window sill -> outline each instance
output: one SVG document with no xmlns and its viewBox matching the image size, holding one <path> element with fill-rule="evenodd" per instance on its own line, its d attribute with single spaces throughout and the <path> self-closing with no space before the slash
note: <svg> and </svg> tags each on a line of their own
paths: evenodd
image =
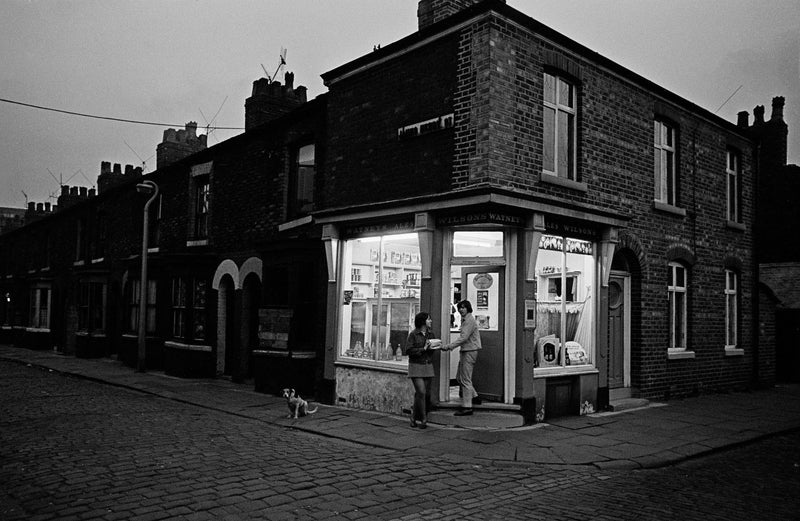
<svg viewBox="0 0 800 521">
<path fill-rule="evenodd" d="M 82 260 L 78 260 L 73 263 L 74 266 L 82 266 L 86 263 Z"/>
<path fill-rule="evenodd" d="M 25 331 L 29 333 L 50 333 L 50 329 L 48 328 L 44 328 L 28 327 L 30 328 L 25 328 Z"/>
<path fill-rule="evenodd" d="M 571 189 L 583 192 L 588 192 L 588 187 L 586 183 L 563 178 L 553 174 L 542 172 L 540 178 L 541 182 Z"/>
<path fill-rule="evenodd" d="M 727 357 L 731 357 L 744 356 L 744 349 L 726 346 L 725 349 L 725 356 Z"/>
<path fill-rule="evenodd" d="M 153 248 L 148 248 L 148 253 L 158 253 L 159 251 L 159 247 L 151 247 Z"/>
<path fill-rule="evenodd" d="M 76 332 L 76 336 L 84 337 L 101 338 L 105 338 L 106 336 L 105 332 L 94 332 L 83 330 L 84 331 L 80 331 Z"/>
<path fill-rule="evenodd" d="M 581 366 L 555 367 L 543 368 L 534 368 L 534 378 L 558 376 L 570 375 L 591 374 L 599 373 L 598 369 L 591 365 L 583 365 Z"/>
<path fill-rule="evenodd" d="M 99 263 L 104 262 L 104 257 L 99 258 L 93 259 L 91 261 L 91 264 L 95 264 Z"/>
<path fill-rule="evenodd" d="M 166 341 L 163 346 L 176 349 L 189 351 L 210 352 L 212 351 L 212 347 L 209 345 L 189 344 L 172 341 Z"/>
<path fill-rule="evenodd" d="M 408 370 L 408 364 L 406 356 L 401 362 L 393 361 L 376 361 L 352 359 L 342 357 L 334 363 L 335 365 L 341 367 L 350 367 L 380 371 L 406 374 Z"/>
<path fill-rule="evenodd" d="M 728 220 L 726 222 L 726 228 L 738 231 L 746 231 L 746 228 L 744 224 Z"/>
<path fill-rule="evenodd" d="M 653 201 L 653 209 L 679 216 L 684 217 L 686 216 L 686 209 L 682 208 L 666 203 L 659 201 Z"/>
<path fill-rule="evenodd" d="M 695 352 L 691 351 L 682 350 L 674 349 L 676 350 L 670 349 L 668 352 L 668 360 L 689 359 L 695 359 Z"/>
<path fill-rule="evenodd" d="M 208 239 L 198 239 L 196 240 L 187 240 L 186 245 L 188 247 L 204 246 L 208 245 Z"/>
</svg>

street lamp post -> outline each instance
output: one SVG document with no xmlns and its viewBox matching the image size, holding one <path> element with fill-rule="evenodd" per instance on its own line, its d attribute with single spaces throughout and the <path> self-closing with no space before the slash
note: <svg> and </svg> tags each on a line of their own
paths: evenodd
<svg viewBox="0 0 800 521">
<path fill-rule="evenodd" d="M 151 195 L 144 206 L 143 215 L 142 249 L 141 258 L 141 268 L 138 325 L 138 340 L 137 363 L 137 372 L 146 372 L 146 312 L 148 281 L 147 276 L 148 243 L 149 233 L 149 207 L 158 195 L 159 191 L 158 185 L 149 179 L 135 185 L 137 192 L 144 195 Z"/>
</svg>

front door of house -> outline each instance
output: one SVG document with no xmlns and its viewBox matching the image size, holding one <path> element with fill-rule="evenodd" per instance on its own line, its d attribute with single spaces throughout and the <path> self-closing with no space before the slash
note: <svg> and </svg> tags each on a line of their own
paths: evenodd
<svg viewBox="0 0 800 521">
<path fill-rule="evenodd" d="M 626 365 L 628 358 L 627 352 L 629 348 L 627 339 L 629 326 L 628 321 L 629 314 L 627 309 L 629 305 L 626 295 L 629 294 L 627 287 L 629 278 L 624 275 L 618 275 L 612 274 L 609 280 L 608 292 L 609 362 L 609 379 L 608 383 L 609 389 L 616 389 L 628 386 L 626 375 Z"/>
<path fill-rule="evenodd" d="M 504 379 L 505 369 L 504 365 L 505 353 L 504 321 L 505 291 L 504 266 L 473 266 L 461 268 L 461 298 L 470 301 L 480 334 L 482 346 L 473 373 L 473 384 L 480 396 L 490 400 L 503 401 Z"/>
</svg>

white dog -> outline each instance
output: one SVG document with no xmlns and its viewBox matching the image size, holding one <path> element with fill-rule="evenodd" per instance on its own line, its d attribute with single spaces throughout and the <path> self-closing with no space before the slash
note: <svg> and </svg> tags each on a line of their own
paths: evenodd
<svg viewBox="0 0 800 521">
<path fill-rule="evenodd" d="M 317 406 L 312 411 L 308 407 L 308 402 L 300 397 L 296 392 L 295 389 L 289 388 L 284 388 L 282 394 L 282 396 L 287 399 L 287 403 L 290 413 L 287 417 L 296 419 L 303 416 L 317 412 Z"/>
</svg>

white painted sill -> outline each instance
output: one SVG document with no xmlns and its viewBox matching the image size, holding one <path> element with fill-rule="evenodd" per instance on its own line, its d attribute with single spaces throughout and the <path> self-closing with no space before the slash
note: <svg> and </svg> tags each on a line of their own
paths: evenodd
<svg viewBox="0 0 800 521">
<path fill-rule="evenodd" d="M 695 359 L 695 352 L 691 351 L 674 349 L 668 349 L 668 360 L 691 359 Z"/>
</svg>

